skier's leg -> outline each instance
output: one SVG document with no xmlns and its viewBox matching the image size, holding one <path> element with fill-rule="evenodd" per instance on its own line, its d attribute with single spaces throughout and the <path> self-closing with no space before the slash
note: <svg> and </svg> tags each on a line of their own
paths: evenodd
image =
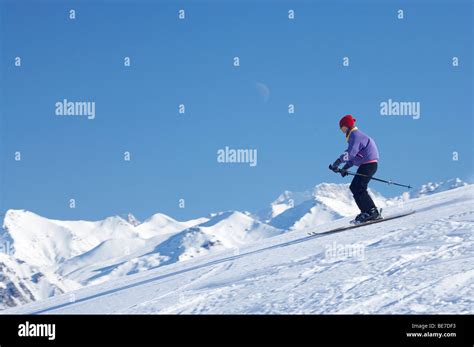
<svg viewBox="0 0 474 347">
<path fill-rule="evenodd" d="M 351 190 L 358 206 L 362 212 L 367 212 L 373 208 L 375 208 L 375 204 L 372 199 L 368 193 L 367 188 L 370 181 L 372 175 L 374 175 L 377 169 L 377 163 L 362 164 L 356 172 L 370 177 L 360 176 L 355 176 L 355 177 L 351 186 Z"/>
<path fill-rule="evenodd" d="M 361 186 L 363 186 L 363 183 L 361 182 L 362 176 L 355 175 L 349 187 L 353 195 L 355 201 L 361 213 L 364 212 L 363 208 L 364 206 L 360 196 Z"/>
</svg>

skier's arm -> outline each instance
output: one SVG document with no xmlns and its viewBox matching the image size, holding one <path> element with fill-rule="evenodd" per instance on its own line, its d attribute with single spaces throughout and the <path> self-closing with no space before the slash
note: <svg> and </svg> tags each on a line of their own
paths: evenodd
<svg viewBox="0 0 474 347">
<path fill-rule="evenodd" d="M 352 133 L 349 139 L 349 144 L 348 148 L 339 158 L 340 162 L 345 162 L 346 164 L 343 168 L 347 169 L 354 165 L 353 164 L 352 160 L 356 157 L 359 151 L 360 145 L 360 140 L 355 137 Z"/>
</svg>

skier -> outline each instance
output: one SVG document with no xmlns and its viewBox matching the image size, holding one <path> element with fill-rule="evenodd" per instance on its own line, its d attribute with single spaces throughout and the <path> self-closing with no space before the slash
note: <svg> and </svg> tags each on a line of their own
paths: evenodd
<svg viewBox="0 0 474 347">
<path fill-rule="evenodd" d="M 361 212 L 351 223 L 358 224 L 381 218 L 380 213 L 367 191 L 368 183 L 377 170 L 378 164 L 379 154 L 374 140 L 358 129 L 355 125 L 356 119 L 350 114 L 344 116 L 339 123 L 341 131 L 345 134 L 348 144 L 348 148 L 333 164 L 329 165 L 329 169 L 337 173 L 340 173 L 342 177 L 348 175 L 347 170 L 354 165 L 359 167 L 357 173 L 362 175 L 355 175 L 350 186 L 354 199 Z M 338 169 L 341 163 L 345 163 L 342 169 Z"/>
</svg>

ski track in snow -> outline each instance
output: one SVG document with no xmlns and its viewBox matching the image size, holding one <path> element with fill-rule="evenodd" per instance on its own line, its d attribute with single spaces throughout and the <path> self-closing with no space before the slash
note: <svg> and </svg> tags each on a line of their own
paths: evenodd
<svg viewBox="0 0 474 347">
<path fill-rule="evenodd" d="M 96 313 L 167 314 L 171 313 L 200 314 L 227 313 L 271 314 L 342 313 L 418 314 L 435 313 L 474 313 L 474 187 L 470 186 L 407 202 L 403 207 L 418 210 L 413 215 L 336 234 L 307 236 L 307 230 L 291 232 L 259 241 L 241 248 L 238 254 L 227 251 L 161 267 L 81 289 L 74 292 L 7 310 L 1 313 Z M 363 250 L 363 254 L 348 256 L 330 256 L 327 249 L 333 245 Z M 347 223 L 347 219 L 319 226 L 319 230 L 328 230 Z M 384 213 L 396 213 L 397 207 L 388 207 Z"/>
</svg>

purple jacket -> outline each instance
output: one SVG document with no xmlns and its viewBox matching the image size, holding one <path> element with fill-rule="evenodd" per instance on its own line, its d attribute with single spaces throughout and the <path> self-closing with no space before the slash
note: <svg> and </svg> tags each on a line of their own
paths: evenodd
<svg viewBox="0 0 474 347">
<path fill-rule="evenodd" d="M 347 150 L 339 158 L 342 162 L 346 162 L 346 168 L 350 167 L 354 165 L 359 166 L 364 163 L 376 161 L 379 159 L 379 154 L 374 140 L 367 135 L 355 127 L 349 132 L 348 141 L 349 145 Z"/>
</svg>

